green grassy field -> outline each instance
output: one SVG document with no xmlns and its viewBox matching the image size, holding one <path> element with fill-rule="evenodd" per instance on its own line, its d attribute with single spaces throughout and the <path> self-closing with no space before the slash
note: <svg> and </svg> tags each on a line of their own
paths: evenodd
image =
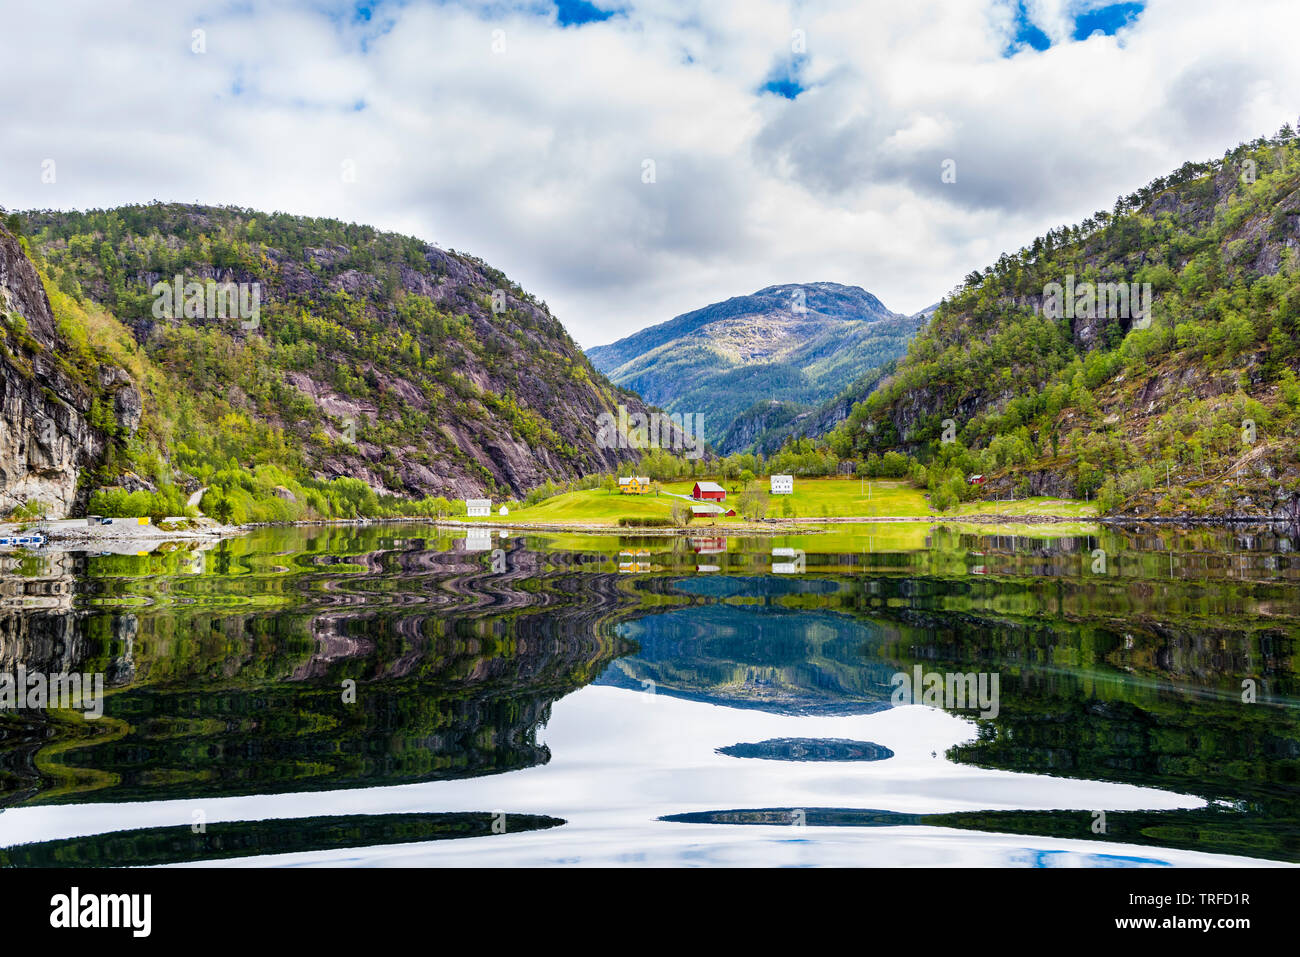
<svg viewBox="0 0 1300 957">
<path fill-rule="evenodd" d="M 1074 500 L 1040 497 L 1012 501 L 980 501 L 961 503 L 948 514 L 957 516 L 980 515 L 1035 516 L 1072 517 L 1081 519 L 1094 518 L 1098 515 L 1095 503 Z"/>
<path fill-rule="evenodd" d="M 871 480 L 831 478 L 796 479 L 793 496 L 770 496 L 767 518 L 792 517 L 813 522 L 826 518 L 866 517 L 920 518 L 934 516 L 922 491 L 901 480 Z M 621 517 L 669 518 L 675 498 L 670 494 L 635 496 L 595 489 L 560 494 L 530 507 L 513 508 L 505 520 L 495 515 L 473 521 L 497 525 L 519 523 L 608 525 L 615 526 Z M 947 519 L 978 515 L 1088 517 L 1096 515 L 1095 507 L 1085 502 L 1043 498 L 1034 498 L 1012 502 L 967 502 L 940 517 Z M 690 527 L 744 525 L 745 519 L 739 517 L 695 518 Z M 665 492 L 689 495 L 694 481 L 665 482 L 662 487 Z M 721 482 L 728 490 L 727 506 L 733 506 L 738 496 L 731 483 Z M 793 514 L 788 516 L 783 506 L 788 498 Z"/>
</svg>

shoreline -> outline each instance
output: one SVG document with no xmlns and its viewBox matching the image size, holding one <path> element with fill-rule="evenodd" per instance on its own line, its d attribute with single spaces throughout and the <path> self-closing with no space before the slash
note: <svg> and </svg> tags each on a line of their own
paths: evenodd
<svg viewBox="0 0 1300 957">
<path fill-rule="evenodd" d="M 68 551 L 116 550 L 121 553 L 125 546 L 140 546 L 133 551 L 151 551 L 170 542 L 212 543 L 245 534 L 245 528 L 218 524 L 210 519 L 191 519 L 192 527 L 168 528 L 168 523 L 142 525 L 127 519 L 118 519 L 111 525 L 88 525 L 84 518 L 46 521 L 0 522 L 0 535 L 17 535 L 20 527 L 26 527 L 25 535 L 40 534 L 45 539 L 42 547 L 57 545 Z M 27 546 L 4 546 L 4 551 L 23 549 Z"/>
<path fill-rule="evenodd" d="M 551 523 L 485 519 L 475 521 L 418 517 L 386 517 L 343 519 L 317 519 L 277 523 L 252 523 L 235 527 L 242 531 L 269 527 L 358 526 L 389 524 L 419 524 L 455 530 L 481 528 L 493 530 L 576 533 L 631 536 L 748 533 L 777 535 L 825 533 L 827 525 L 876 524 L 931 524 L 1011 525 L 1016 524 L 1067 525 L 1090 524 L 1125 527 L 1157 524 L 1192 528 L 1234 526 L 1289 526 L 1289 519 L 1241 516 L 1191 518 L 1163 516 L 1106 517 L 1032 514 L 978 513 L 964 515 L 895 516 L 848 516 L 762 520 L 758 523 L 740 523 L 724 525 L 652 526 L 642 527 L 574 522 Z"/>
<path fill-rule="evenodd" d="M 938 525 L 1094 525 L 1118 528 L 1152 526 L 1183 528 L 1267 527 L 1291 526 L 1289 519 L 1245 516 L 1213 516 L 1207 517 L 1139 516 L 1109 517 L 1030 514 L 980 513 L 961 515 L 895 516 L 844 516 L 809 518 L 779 518 L 732 524 L 639 527 L 580 522 L 524 522 L 395 516 L 381 517 L 324 519 L 224 525 L 200 518 L 198 527 L 184 528 L 131 524 L 123 520 L 108 526 L 88 526 L 83 519 L 63 520 L 57 526 L 50 523 L 0 523 L 0 534 L 15 534 L 18 525 L 27 524 L 28 534 L 40 532 L 48 545 L 57 544 L 71 550 L 93 550 L 95 546 L 137 544 L 150 550 L 168 542 L 215 542 L 234 538 L 262 528 L 360 527 L 390 524 L 423 525 L 457 531 L 479 528 L 494 532 L 521 532 L 638 537 L 667 537 L 735 534 L 769 536 L 826 534 L 833 525 L 917 524 Z"/>
</svg>

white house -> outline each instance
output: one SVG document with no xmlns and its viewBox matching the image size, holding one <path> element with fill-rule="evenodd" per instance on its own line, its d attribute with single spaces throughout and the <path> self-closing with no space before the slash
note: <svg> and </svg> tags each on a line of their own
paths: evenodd
<svg viewBox="0 0 1300 957">
<path fill-rule="evenodd" d="M 770 476 L 770 490 L 771 494 L 793 494 L 793 476 L 788 474 L 774 474 Z"/>
<path fill-rule="evenodd" d="M 466 499 L 468 517 L 488 517 L 491 513 L 491 499 Z"/>
<path fill-rule="evenodd" d="M 802 574 L 806 569 L 806 555 L 803 550 L 786 547 L 772 548 L 772 571 L 776 574 Z M 786 562 L 778 562 L 776 558 L 789 558 L 794 560 Z"/>
<path fill-rule="evenodd" d="M 502 505 L 499 510 L 498 514 L 501 516 L 509 516 L 509 510 L 506 505 Z"/>
</svg>

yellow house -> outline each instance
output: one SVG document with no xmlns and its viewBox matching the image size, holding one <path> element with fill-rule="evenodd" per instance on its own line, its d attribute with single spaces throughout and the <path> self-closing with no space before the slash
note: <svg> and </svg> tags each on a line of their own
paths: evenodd
<svg viewBox="0 0 1300 957">
<path fill-rule="evenodd" d="M 646 476 L 631 476 L 629 477 L 620 477 L 618 481 L 619 487 L 620 494 L 648 494 L 651 490 L 650 478 Z"/>
</svg>

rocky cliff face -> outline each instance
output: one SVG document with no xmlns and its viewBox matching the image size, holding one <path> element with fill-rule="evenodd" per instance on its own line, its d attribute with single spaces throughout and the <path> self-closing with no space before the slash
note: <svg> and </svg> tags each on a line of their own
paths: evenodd
<svg viewBox="0 0 1300 957">
<path fill-rule="evenodd" d="M 36 270 L 13 235 L 0 228 L 0 517 L 37 502 L 49 517 L 63 517 L 75 508 L 80 470 L 97 459 L 104 450 L 105 438 L 88 424 L 92 395 L 66 372 L 58 360 L 61 344 L 49 302 Z"/>
<path fill-rule="evenodd" d="M 110 400 L 119 424 L 151 433 L 173 474 L 153 477 L 187 486 L 187 475 L 210 466 L 275 464 L 304 479 L 360 478 L 378 493 L 404 497 L 520 495 L 537 486 L 619 468 L 641 457 L 637 449 L 605 447 L 599 440 L 599 415 L 648 411 L 637 396 L 612 387 L 592 366 L 545 304 L 475 257 L 364 226 L 228 208 L 157 204 L 84 213 L 37 212 L 24 215 L 25 231 L 55 283 L 104 308 L 127 328 L 170 395 L 149 395 L 143 413 L 128 394 Z M 154 288 L 180 278 L 182 289 L 232 284 L 258 293 L 259 316 L 213 315 L 202 296 L 159 314 Z M 249 440 L 232 442 L 235 429 Z"/>
</svg>

